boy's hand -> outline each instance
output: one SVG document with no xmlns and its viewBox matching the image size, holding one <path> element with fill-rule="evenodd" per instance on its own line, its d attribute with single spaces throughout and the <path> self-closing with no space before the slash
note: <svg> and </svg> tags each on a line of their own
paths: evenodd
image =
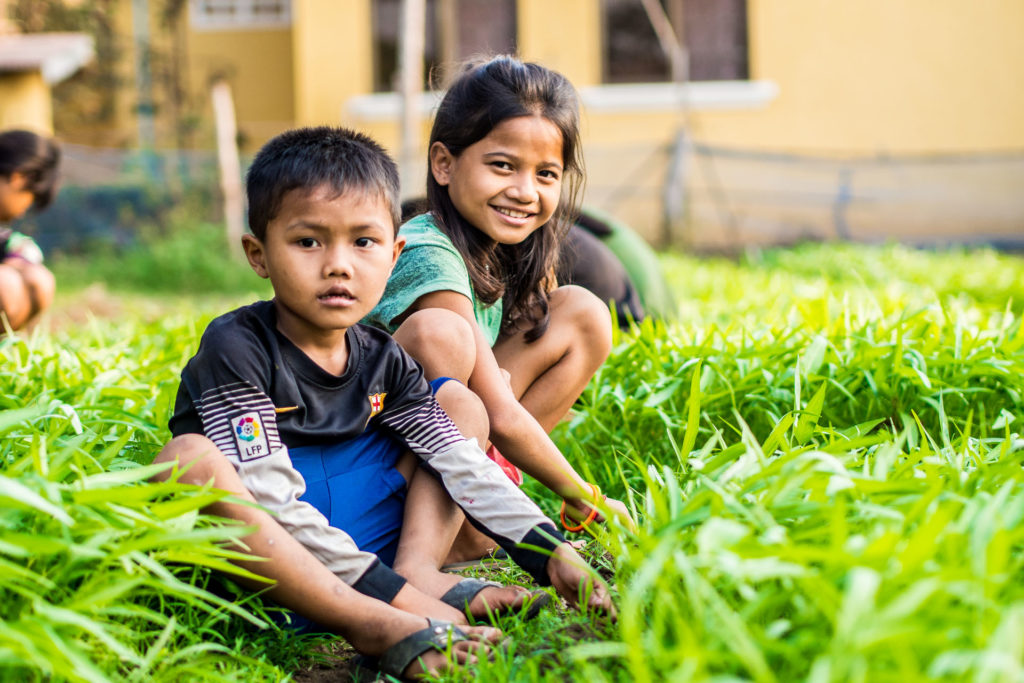
<svg viewBox="0 0 1024 683">
<path fill-rule="evenodd" d="M 600 611 L 615 619 L 616 611 L 609 595 L 607 586 L 595 573 L 568 543 L 562 543 L 556 549 L 549 560 L 547 566 L 548 575 L 554 588 L 569 604 L 583 611 L 592 609 Z M 581 597 L 584 601 L 583 605 L 580 604 Z"/>
</svg>

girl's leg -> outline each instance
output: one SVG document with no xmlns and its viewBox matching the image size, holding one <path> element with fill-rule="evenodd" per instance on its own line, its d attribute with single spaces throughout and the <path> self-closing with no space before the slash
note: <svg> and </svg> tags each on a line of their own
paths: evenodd
<svg viewBox="0 0 1024 683">
<path fill-rule="evenodd" d="M 480 557 L 496 546 L 495 542 L 465 522 L 465 516 L 436 479 L 424 470 L 417 470 L 411 480 L 394 568 L 420 590 L 434 597 L 442 596 L 463 578 L 457 575 L 440 572 L 439 568 L 451 559 L 451 550 L 456 536 L 465 537 L 469 529 L 474 535 L 470 542 L 479 546 L 474 557 Z M 465 385 L 452 381 L 442 385 L 437 393 L 437 400 L 467 438 L 476 438 L 479 443 L 486 443 L 488 424 L 486 412 L 478 398 Z M 483 617 L 491 610 L 520 605 L 528 593 L 522 587 L 488 587 L 475 596 L 470 605 L 471 614 Z"/>
<path fill-rule="evenodd" d="M 361 594 L 340 580 L 302 546 L 263 509 L 242 504 L 220 501 L 205 508 L 207 513 L 240 521 L 257 529 L 243 539 L 250 553 L 265 559 L 237 563 L 243 568 L 277 582 L 267 594 L 277 602 L 345 637 L 358 651 L 377 656 L 406 636 L 425 627 L 424 615 L 447 617 L 447 607 L 425 597 L 417 603 L 425 610 L 407 611 Z M 154 462 L 176 462 L 179 467 L 190 466 L 178 479 L 184 483 L 203 485 L 209 483 L 245 501 L 255 502 L 230 463 L 210 440 L 200 435 L 183 435 L 169 441 Z M 495 629 L 467 629 L 476 640 L 455 644 L 458 661 L 472 661 L 475 652 L 487 651 L 480 641 L 495 641 L 501 634 Z M 427 669 L 444 668 L 445 660 L 441 652 L 428 652 L 421 657 Z M 403 593 L 419 593 L 412 586 L 405 586 L 393 602 L 398 605 Z M 421 673 L 421 666 L 414 662 L 405 673 L 410 676 Z M 252 582 L 250 586 L 256 589 L 266 588 L 266 584 Z M 157 478 L 166 479 L 172 474 L 169 469 Z"/>
<path fill-rule="evenodd" d="M 570 285 L 557 288 L 550 297 L 550 322 L 547 332 L 538 340 L 527 344 L 523 332 L 499 339 L 493 350 L 499 365 L 510 373 L 512 390 L 523 405 L 548 433 L 566 414 L 606 358 L 611 348 L 612 328 L 608 307 L 587 290 L 577 286 Z"/>
</svg>

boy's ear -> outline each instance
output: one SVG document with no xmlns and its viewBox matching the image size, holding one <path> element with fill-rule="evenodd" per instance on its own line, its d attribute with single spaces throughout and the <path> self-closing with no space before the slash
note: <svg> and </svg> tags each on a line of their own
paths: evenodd
<svg viewBox="0 0 1024 683">
<path fill-rule="evenodd" d="M 249 264 L 256 274 L 265 279 L 269 277 L 269 273 L 266 267 L 265 260 L 265 251 L 261 241 L 253 235 L 245 233 L 242 237 L 242 246 Z"/>
<path fill-rule="evenodd" d="M 393 254 L 392 258 L 391 269 L 393 269 L 397 261 L 399 256 L 404 248 L 406 244 L 406 239 L 401 236 L 395 238 L 393 246 Z"/>
<path fill-rule="evenodd" d="M 445 145 L 438 141 L 432 144 L 428 155 L 431 173 L 435 181 L 442 186 L 447 186 L 451 180 L 452 167 L 454 162 L 454 157 Z"/>
</svg>

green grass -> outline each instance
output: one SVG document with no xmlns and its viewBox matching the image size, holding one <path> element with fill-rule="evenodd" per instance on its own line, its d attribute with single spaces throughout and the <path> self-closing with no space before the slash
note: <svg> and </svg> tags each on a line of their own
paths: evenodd
<svg viewBox="0 0 1024 683">
<path fill-rule="evenodd" d="M 626 500 L 638 514 L 639 533 L 602 529 L 588 550 L 612 582 L 620 612 L 617 624 L 553 609 L 531 624 L 504 623 L 515 643 L 489 663 L 447 679 L 578 681 L 1024 681 L 1024 333 L 1021 322 L 1024 261 L 992 252 L 920 252 L 897 247 L 811 246 L 748 255 L 742 262 L 663 257 L 681 306 L 677 321 L 646 323 L 617 339 L 613 353 L 555 437 L 570 459 L 608 494 Z M 215 493 L 174 484 L 147 483 L 147 464 L 163 441 L 178 374 L 210 317 L 252 297 L 219 299 L 131 297 L 106 302 L 111 319 L 74 316 L 88 296 L 66 295 L 50 326 L 0 345 L 0 680 L 279 680 L 310 664 L 324 638 L 298 638 L 266 624 L 266 606 L 212 577 L 236 549 L 217 542 L 240 534 L 239 528 L 195 513 Z M 553 514 L 557 502 L 530 481 L 526 488 Z"/>
</svg>

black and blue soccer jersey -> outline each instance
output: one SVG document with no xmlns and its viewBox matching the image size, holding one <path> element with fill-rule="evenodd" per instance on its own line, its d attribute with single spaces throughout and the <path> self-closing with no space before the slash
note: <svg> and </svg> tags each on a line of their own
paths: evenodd
<svg viewBox="0 0 1024 683">
<path fill-rule="evenodd" d="M 276 329 L 274 302 L 262 301 L 215 318 L 204 333 L 198 351 L 184 368 L 170 427 L 173 434 L 195 433 L 207 435 L 235 466 L 244 484 L 283 526 L 340 578 L 365 593 L 389 601 L 405 582 L 370 553 L 361 552 L 344 530 L 334 529 L 314 506 L 299 500 L 306 486 L 288 457 L 288 448 L 339 443 L 353 438 L 372 426 L 386 430 L 423 460 L 476 527 L 493 538 L 540 583 L 547 583 L 546 564 L 549 553 L 563 539 L 554 526 L 481 450 L 475 440 L 464 439 L 433 396 L 418 364 L 385 333 L 359 324 L 346 331 L 349 353 L 346 371 L 338 377 L 322 369 Z"/>
</svg>

